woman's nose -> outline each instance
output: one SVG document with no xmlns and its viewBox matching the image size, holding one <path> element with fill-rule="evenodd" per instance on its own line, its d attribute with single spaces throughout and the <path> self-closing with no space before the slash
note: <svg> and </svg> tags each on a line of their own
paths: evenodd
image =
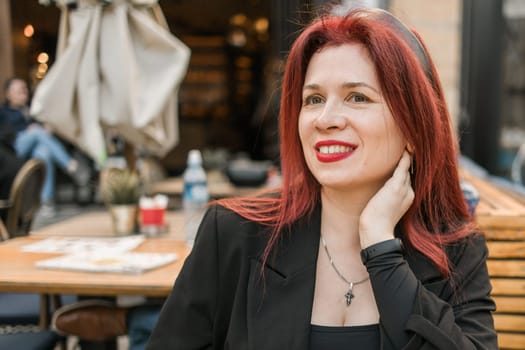
<svg viewBox="0 0 525 350">
<path fill-rule="evenodd" d="M 320 112 L 320 114 L 314 119 L 315 127 L 321 130 L 342 129 L 346 126 L 347 121 L 343 112 L 342 108 L 336 103 L 331 103 L 329 102 L 324 105 L 324 108 Z"/>
</svg>

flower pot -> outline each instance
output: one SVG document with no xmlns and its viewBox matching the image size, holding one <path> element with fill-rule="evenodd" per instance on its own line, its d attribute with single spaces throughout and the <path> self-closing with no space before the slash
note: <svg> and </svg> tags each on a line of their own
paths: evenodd
<svg viewBox="0 0 525 350">
<path fill-rule="evenodd" d="M 111 205 L 109 209 L 112 217 L 113 223 L 113 230 L 116 235 L 128 235 L 134 233 L 137 220 L 137 205 Z"/>
</svg>

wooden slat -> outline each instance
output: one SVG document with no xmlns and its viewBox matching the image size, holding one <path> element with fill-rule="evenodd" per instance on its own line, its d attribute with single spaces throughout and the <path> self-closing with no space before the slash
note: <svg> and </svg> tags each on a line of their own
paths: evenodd
<svg viewBox="0 0 525 350">
<path fill-rule="evenodd" d="M 489 250 L 489 258 L 521 258 L 525 257 L 525 242 L 493 242 L 489 241 L 487 243 Z"/>
<path fill-rule="evenodd" d="M 495 314 L 493 315 L 494 319 L 495 329 L 499 331 L 525 332 L 525 315 Z"/>
<path fill-rule="evenodd" d="M 487 262 L 488 270 L 490 276 L 509 277 L 525 277 L 525 260 L 493 260 L 489 259 Z"/>
<path fill-rule="evenodd" d="M 525 207 L 517 200 L 509 196 L 503 191 L 498 188 L 494 185 L 487 181 L 464 173 L 462 177 L 471 183 L 477 189 L 482 200 L 487 206 L 492 208 L 496 210 L 502 210 L 515 211 L 519 214 L 525 214 Z"/>
<path fill-rule="evenodd" d="M 525 205 L 525 195 L 523 195 L 514 191 L 511 190 L 513 189 L 503 188 L 498 186 L 498 188 L 502 191 L 507 195 L 511 197 L 520 203 L 524 205 Z"/>
<path fill-rule="evenodd" d="M 520 313 L 525 314 L 525 297 L 516 297 L 498 296 L 494 296 L 493 298 L 497 306 L 496 311 L 498 313 Z"/>
<path fill-rule="evenodd" d="M 523 204 L 513 198 L 508 196 L 503 192 L 493 187 L 486 187 L 480 190 L 479 183 L 474 185 L 479 191 L 481 201 L 485 206 L 480 207 L 480 210 L 483 212 L 503 214 L 504 213 L 517 214 L 521 214 L 525 213 Z"/>
<path fill-rule="evenodd" d="M 492 295 L 519 296 L 525 296 L 525 279 L 501 278 L 491 278 L 491 283 L 493 288 L 492 291 Z"/>
<path fill-rule="evenodd" d="M 525 334 L 521 334 L 502 332 L 498 332 L 498 344 L 500 350 L 513 350 L 518 349 L 522 350 L 525 349 Z"/>
<path fill-rule="evenodd" d="M 525 350 L 525 201 L 521 198 L 517 198 L 485 179 L 473 176 L 462 169 L 460 172 L 461 178 L 469 182 L 479 191 L 480 201 L 475 213 L 475 221 L 485 233 L 489 252 L 489 257 L 487 264 L 493 288 L 492 293 L 497 309 L 494 315 L 495 327 L 498 333 L 498 340 L 499 348 L 503 350 L 520 349 Z"/>
<path fill-rule="evenodd" d="M 480 201 L 476 210 L 475 218 L 477 223 L 484 229 L 495 228 L 502 228 L 522 230 L 525 226 L 525 205 L 520 201 L 510 196 L 490 182 L 484 179 L 478 178 L 470 174 L 466 171 L 462 170 L 460 173 L 462 178 L 470 183 L 478 190 L 480 197 Z"/>
<path fill-rule="evenodd" d="M 479 226 L 483 229 L 505 228 L 507 229 L 522 230 L 525 225 L 525 214 L 522 214 L 518 217 L 517 214 L 512 214 L 506 215 L 509 213 L 501 214 L 493 213 L 484 215 L 477 213 L 475 219 Z"/>
<path fill-rule="evenodd" d="M 485 234 L 488 241 L 493 240 L 505 240 L 516 241 L 525 240 L 525 228 L 511 230 L 509 229 L 500 229 L 486 228 L 482 228 Z"/>
</svg>

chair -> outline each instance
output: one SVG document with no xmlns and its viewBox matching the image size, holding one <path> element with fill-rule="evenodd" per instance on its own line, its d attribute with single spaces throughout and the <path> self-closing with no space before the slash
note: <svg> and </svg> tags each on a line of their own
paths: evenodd
<svg viewBox="0 0 525 350">
<path fill-rule="evenodd" d="M 39 328 L 41 295 L 35 294 L 12 293 L 0 293 L 0 349 L 53 350 L 64 338 L 52 331 Z M 8 199 L 0 201 L 0 208 L 3 212 L 5 220 L 0 219 L 0 238 L 7 239 L 28 234 L 34 217 L 40 205 L 40 194 L 43 184 L 45 173 L 45 167 L 42 161 L 35 159 L 29 159 L 19 170 L 13 182 Z"/>
<path fill-rule="evenodd" d="M 0 241 L 9 239 L 9 234 L 1 217 L 0 219 Z"/>
<path fill-rule="evenodd" d="M 40 193 L 43 185 L 45 174 L 45 166 L 43 162 L 37 159 L 29 159 L 22 167 L 17 174 L 14 180 L 7 200 L 0 200 L 0 210 L 2 210 L 5 218 L 4 227 L 8 234 L 8 238 L 10 238 L 27 235 L 31 227 L 31 225 L 36 213 L 40 206 Z"/>
</svg>

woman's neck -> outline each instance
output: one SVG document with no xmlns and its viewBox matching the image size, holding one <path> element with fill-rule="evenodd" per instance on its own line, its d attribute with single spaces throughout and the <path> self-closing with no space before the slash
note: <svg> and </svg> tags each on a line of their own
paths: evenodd
<svg viewBox="0 0 525 350">
<path fill-rule="evenodd" d="M 342 191 L 338 189 L 321 188 L 322 211 L 321 222 L 321 232 L 325 237 L 332 236 L 332 239 L 337 239 L 338 243 L 349 248 L 360 249 L 359 230 L 359 220 L 361 213 L 375 193 L 377 193 L 377 189 L 366 189 L 347 191 Z"/>
</svg>

